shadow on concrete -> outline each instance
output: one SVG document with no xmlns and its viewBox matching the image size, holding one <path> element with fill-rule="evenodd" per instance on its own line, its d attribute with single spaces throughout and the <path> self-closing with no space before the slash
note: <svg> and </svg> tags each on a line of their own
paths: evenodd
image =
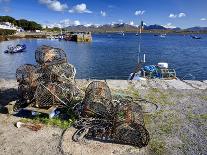
<svg viewBox="0 0 207 155">
<path fill-rule="evenodd" d="M 8 88 L 10 89 L 0 90 L 0 113 L 5 113 L 5 109 L 4 107 L 9 104 L 9 102 L 13 101 L 18 99 L 18 93 L 17 89 L 13 88 Z"/>
</svg>

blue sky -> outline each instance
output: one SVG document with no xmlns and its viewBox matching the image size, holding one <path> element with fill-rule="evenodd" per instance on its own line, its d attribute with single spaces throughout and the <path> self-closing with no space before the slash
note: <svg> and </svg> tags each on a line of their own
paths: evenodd
<svg viewBox="0 0 207 155">
<path fill-rule="evenodd" d="M 123 22 L 138 25 L 142 18 L 147 25 L 152 24 L 157 24 L 164 25 L 167 27 L 178 27 L 185 28 L 195 26 L 207 26 L 207 0 L 0 0 L 0 15 L 8 15 L 18 19 L 24 18 L 29 20 L 33 20 L 44 25 L 57 26 L 63 26 L 83 24 L 83 25 L 90 24 L 101 24 L 118 23 Z"/>
</svg>

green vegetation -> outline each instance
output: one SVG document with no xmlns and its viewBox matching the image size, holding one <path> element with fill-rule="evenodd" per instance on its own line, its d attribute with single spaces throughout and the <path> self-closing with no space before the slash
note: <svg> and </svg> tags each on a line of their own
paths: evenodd
<svg viewBox="0 0 207 155">
<path fill-rule="evenodd" d="M 17 31 L 13 30 L 6 30 L 0 29 L 0 35 L 12 35 Z"/>
<path fill-rule="evenodd" d="M 41 30 L 42 28 L 43 27 L 39 24 L 33 21 L 29 21 L 24 19 L 17 20 L 9 16 L 0 16 L 0 22 L 9 22 L 15 25 L 16 26 L 23 28 L 25 30 Z"/>
<path fill-rule="evenodd" d="M 200 98 L 206 101 L 207 101 L 207 96 L 201 96 Z"/>
<path fill-rule="evenodd" d="M 152 153 L 150 154 L 157 155 L 161 155 L 165 154 L 166 150 L 165 144 L 166 146 L 165 142 L 162 141 L 158 139 L 152 139 L 149 144 L 150 146 L 150 150 Z"/>
<path fill-rule="evenodd" d="M 207 114 L 192 114 L 191 112 L 187 114 L 189 115 L 188 116 L 189 120 L 196 119 L 202 119 L 207 120 Z"/>
<path fill-rule="evenodd" d="M 33 119 L 23 118 L 19 121 L 25 123 L 27 123 L 28 122 L 36 124 L 39 123 L 51 126 L 55 126 L 60 128 L 65 129 L 71 126 L 75 120 L 75 119 L 62 120 L 62 119 L 55 117 L 57 118 L 52 118 L 52 119 L 45 117 L 40 117 L 38 116 Z"/>
<path fill-rule="evenodd" d="M 171 101 L 170 102 L 170 97 L 168 93 L 166 92 L 164 92 L 156 88 L 153 88 L 149 90 L 149 93 L 144 97 L 150 100 L 151 102 L 162 105 L 174 105 L 175 103 Z"/>
</svg>

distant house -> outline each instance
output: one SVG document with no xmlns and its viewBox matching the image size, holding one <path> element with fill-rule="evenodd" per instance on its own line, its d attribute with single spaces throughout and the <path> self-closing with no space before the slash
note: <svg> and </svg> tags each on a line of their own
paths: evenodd
<svg viewBox="0 0 207 155">
<path fill-rule="evenodd" d="M 42 31 L 40 30 L 35 30 L 35 32 L 40 33 Z"/>
<path fill-rule="evenodd" d="M 24 30 L 20 27 L 15 26 L 12 24 L 8 22 L 0 22 L 0 29 L 12 30 L 16 30 L 18 32 L 23 32 Z"/>
</svg>

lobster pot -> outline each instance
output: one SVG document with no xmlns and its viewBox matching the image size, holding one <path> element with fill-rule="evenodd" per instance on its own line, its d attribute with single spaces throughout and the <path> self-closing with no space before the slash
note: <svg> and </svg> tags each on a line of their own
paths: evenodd
<svg viewBox="0 0 207 155">
<path fill-rule="evenodd" d="M 70 64 L 66 63 L 62 63 L 62 64 L 53 65 L 49 67 L 50 73 L 51 71 L 52 76 L 51 78 L 57 81 L 62 82 L 74 81 L 75 76 L 76 72 L 76 70 L 74 66 Z"/>
<path fill-rule="evenodd" d="M 124 123 L 115 128 L 114 134 L 113 135 L 113 139 L 115 142 L 124 144 L 133 145 L 141 148 L 147 146 L 150 139 L 149 133 L 144 126 L 134 123 L 130 124 Z"/>
<path fill-rule="evenodd" d="M 21 66 L 16 70 L 16 77 L 18 84 L 19 82 L 18 91 L 21 98 L 26 100 L 30 100 L 34 97 L 34 93 L 37 86 L 39 75 L 36 71 L 36 67 L 30 64 L 26 64 Z"/>
<path fill-rule="evenodd" d="M 144 125 L 142 126 L 146 125 L 144 123 L 144 118 L 142 110 L 142 107 L 140 105 L 132 103 L 131 106 L 133 108 L 131 108 L 133 115 L 134 119 L 133 117 L 133 122 L 137 124 Z"/>
<path fill-rule="evenodd" d="M 105 82 L 97 81 L 92 81 L 87 88 L 85 93 L 85 97 L 83 101 L 83 110 L 84 114 L 89 115 L 87 116 L 92 116 L 96 115 L 104 117 L 105 116 L 110 116 L 108 115 L 112 114 L 113 110 L 112 98 L 111 93 L 109 88 Z"/>
<path fill-rule="evenodd" d="M 60 63 L 67 62 L 67 60 L 66 53 L 61 49 L 48 46 L 44 45 L 42 46 L 40 46 L 35 52 L 35 58 L 37 63 L 41 65 L 51 65 Z"/>
<path fill-rule="evenodd" d="M 50 83 L 46 85 L 42 83 L 40 83 L 37 88 L 35 95 L 35 106 L 37 107 L 44 108 L 48 108 L 52 106 L 57 105 L 57 106 L 62 104 L 68 106 L 70 103 L 73 97 L 73 85 L 71 84 L 62 83 L 60 84 L 54 83 Z"/>
<path fill-rule="evenodd" d="M 39 75 L 37 74 L 35 66 L 30 64 L 27 64 L 23 65 L 18 68 L 17 67 L 16 74 L 16 79 L 19 84 L 34 84 L 37 79 L 38 79 Z"/>
<path fill-rule="evenodd" d="M 41 83 L 49 83 L 54 82 L 57 80 L 53 78 L 51 71 L 48 67 L 43 67 L 39 66 L 37 71 L 39 75 L 38 82 Z"/>
<path fill-rule="evenodd" d="M 129 124 L 133 122 L 134 122 L 134 114 L 132 112 L 132 108 L 131 104 L 128 103 L 131 101 L 127 100 L 123 100 L 122 98 L 122 100 L 118 102 L 115 108 L 115 124 L 117 125 L 125 123 Z"/>
</svg>

